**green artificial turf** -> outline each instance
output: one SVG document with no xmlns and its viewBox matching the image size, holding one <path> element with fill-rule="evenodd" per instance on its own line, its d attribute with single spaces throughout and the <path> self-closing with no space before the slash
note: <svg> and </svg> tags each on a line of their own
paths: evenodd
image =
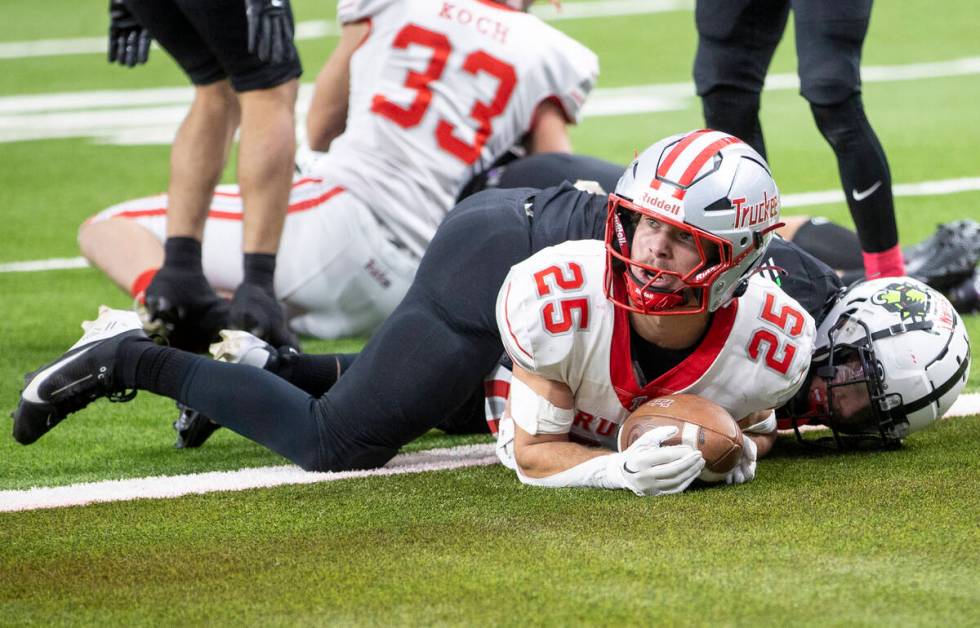
<svg viewBox="0 0 980 628">
<path fill-rule="evenodd" d="M 911 437 L 900 451 L 841 454 L 812 453 L 784 437 L 748 486 L 694 490 L 680 496 L 640 499 L 626 492 L 527 489 L 500 466 L 0 515 L 0 624 L 225 624 L 778 625 L 971 626 L 980 618 L 980 536 L 977 532 L 980 416 L 948 420 Z M 0 144 L 0 263 L 79 256 L 75 234 L 80 221 L 111 204 L 166 189 L 168 146 L 108 146 L 84 137 Z M 198 451 L 173 450 L 173 402 L 142 393 L 130 404 L 95 403 L 28 448 L 0 437 L 0 490 L 285 464 L 279 456 L 223 429 Z M 980 176 L 975 147 L 980 74 L 868 83 L 862 90 L 869 117 L 885 146 L 895 184 Z M 0 274 L 0 434 L 8 434 L 23 374 L 54 358 L 74 342 L 100 303 L 127 308 L 131 301 L 93 269 Z M 556 22 L 556 26 L 594 48 L 601 57 L 601 88 L 689 82 L 696 39 L 690 10 L 665 13 Z M 876 66 L 946 61 L 980 56 L 974 2 L 876 2 L 863 62 Z M 0 102 L 7 96 L 186 86 L 185 78 L 159 48 L 147 66 L 130 70 L 108 65 L 100 54 L 0 60 Z M 838 189 L 837 166 L 803 99 L 791 89 L 764 92 L 762 117 L 770 161 L 783 194 Z M 571 133 L 576 150 L 623 163 L 659 137 L 703 125 L 699 103 L 691 96 L 678 111 L 587 118 Z M 51 0 L 5 6 L 1 41 L 104 36 L 106 2 Z M 939 222 L 980 215 L 980 191 L 945 195 L 896 198 L 902 244 L 928 236 Z M 311 82 L 335 38 L 300 41 L 305 83 Z M 333 20 L 333 2 L 293 1 L 298 20 Z M 432 432 L 408 450 L 488 441 L 488 437 L 452 437 Z M 772 73 L 793 73 L 796 62 L 791 31 L 773 59 Z M 852 223 L 843 202 L 787 210 Z M 357 351 L 364 338 L 305 342 L 307 351 Z M 980 315 L 965 318 L 974 347 L 980 338 Z M 980 393 L 980 369 L 974 368 L 966 389 Z"/>
<path fill-rule="evenodd" d="M 306 486 L 0 515 L 0 570 L 7 584 L 0 589 L 0 615 L 18 622 L 172 624 L 243 621 L 252 624 L 457 624 L 752 625 L 778 623 L 821 625 L 971 625 L 980 610 L 980 538 L 976 534 L 976 450 L 980 443 L 980 418 L 951 420 L 909 439 L 903 450 L 843 455 L 813 455 L 788 443 L 781 454 L 765 463 L 757 480 L 745 486 L 697 489 L 679 496 L 640 499 L 628 493 L 574 489 L 548 490 L 522 487 L 501 467 L 337 482 Z"/>
</svg>

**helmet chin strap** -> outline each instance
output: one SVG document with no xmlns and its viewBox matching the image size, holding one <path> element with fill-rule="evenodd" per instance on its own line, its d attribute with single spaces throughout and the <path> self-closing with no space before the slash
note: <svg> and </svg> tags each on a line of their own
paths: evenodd
<svg viewBox="0 0 980 628">
<path fill-rule="evenodd" d="M 682 291 L 666 292 L 661 292 L 653 290 L 646 290 L 639 286 L 635 278 L 627 268 L 623 273 L 625 282 L 630 299 L 644 310 L 650 312 L 655 312 L 669 310 L 683 305 L 687 299 Z"/>
</svg>

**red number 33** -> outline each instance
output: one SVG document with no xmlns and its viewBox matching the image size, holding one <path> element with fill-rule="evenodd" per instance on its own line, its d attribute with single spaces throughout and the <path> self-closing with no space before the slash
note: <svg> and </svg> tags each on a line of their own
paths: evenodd
<svg viewBox="0 0 980 628">
<path fill-rule="evenodd" d="M 474 163 L 479 157 L 484 144 L 492 132 L 492 119 L 503 113 L 513 92 L 517 79 L 513 66 L 483 51 L 475 51 L 464 59 L 462 70 L 474 76 L 482 72 L 497 78 L 497 88 L 491 102 L 475 101 L 468 115 L 476 122 L 474 143 L 468 143 L 456 136 L 456 126 L 443 119 L 439 119 L 435 133 L 437 144 L 443 149 L 468 164 Z M 424 72 L 409 71 L 405 79 L 404 86 L 416 92 L 414 100 L 406 107 L 396 104 L 380 94 L 373 95 L 371 111 L 387 118 L 406 129 L 419 125 L 434 96 L 429 85 L 441 77 L 453 47 L 446 36 L 414 24 L 409 24 L 398 33 L 393 42 L 395 49 L 404 49 L 411 45 L 423 46 L 431 49 L 433 53 Z"/>
</svg>

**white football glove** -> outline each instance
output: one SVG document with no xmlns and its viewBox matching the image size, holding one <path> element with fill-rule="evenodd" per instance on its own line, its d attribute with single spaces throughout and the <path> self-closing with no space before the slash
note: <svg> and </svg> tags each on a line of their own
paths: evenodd
<svg viewBox="0 0 980 628">
<path fill-rule="evenodd" d="M 672 426 L 662 426 L 645 433 L 621 453 L 610 456 L 614 459 L 608 467 L 608 473 L 615 473 L 621 481 L 623 487 L 632 490 L 635 494 L 651 496 L 683 492 L 697 477 L 705 465 L 701 452 L 687 445 L 661 446 L 662 442 L 677 433 L 677 428 Z"/>
<path fill-rule="evenodd" d="M 752 438 L 743 433 L 743 445 L 742 454 L 739 461 L 736 465 L 725 477 L 726 484 L 740 484 L 753 480 L 756 474 L 757 456 L 757 447 Z"/>
<path fill-rule="evenodd" d="M 210 345 L 210 353 L 217 360 L 233 363 L 240 363 L 265 369 L 271 357 L 278 356 L 278 352 L 269 344 L 248 332 L 240 330 L 222 330 L 220 333 L 221 341 Z"/>
</svg>

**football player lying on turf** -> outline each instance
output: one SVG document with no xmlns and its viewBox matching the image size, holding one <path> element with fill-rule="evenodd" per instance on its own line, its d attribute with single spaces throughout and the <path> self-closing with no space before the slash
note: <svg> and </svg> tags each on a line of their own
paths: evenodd
<svg viewBox="0 0 980 628">
<path fill-rule="evenodd" d="M 223 364 L 145 342 L 132 315 L 108 312 L 67 355 L 28 377 L 27 386 L 15 415 L 14 436 L 23 443 L 33 442 L 68 414 L 100 396 L 119 396 L 128 388 L 148 389 L 175 398 L 309 469 L 344 469 L 379 466 L 396 453 L 399 447 L 442 421 L 455 427 L 470 427 L 484 420 L 483 378 L 494 369 L 503 348 L 493 312 L 498 294 L 510 267 L 548 244 L 591 237 L 604 230 L 606 199 L 565 186 L 548 190 L 496 190 L 470 198 L 449 215 L 432 242 L 408 295 L 352 364 L 348 356 L 277 355 L 258 341 L 250 345 L 237 338 L 225 349 L 246 363 L 276 369 L 280 377 L 243 364 Z M 680 490 L 692 478 L 699 461 L 687 451 L 673 451 L 680 454 L 673 467 L 649 468 L 646 478 L 657 483 L 647 490 Z M 742 147 L 727 136 L 699 132 L 667 139 L 650 152 L 664 155 L 682 144 L 690 146 L 699 139 L 728 141 L 699 168 L 711 171 L 726 163 L 728 153 Z M 705 276 L 715 279 L 732 268 L 736 243 L 724 245 L 723 262 Z M 667 352 L 655 359 L 678 360 L 695 372 L 710 369 L 712 364 L 694 363 L 680 352 Z M 735 208 L 724 209 L 730 183 L 718 194 L 713 216 L 727 215 L 733 225 Z M 758 228 L 743 246 L 750 255 L 760 256 L 765 237 Z M 805 272 L 810 297 L 825 287 L 810 280 L 820 275 L 818 263 Z M 777 391 L 765 391 L 757 409 L 769 408 L 786 386 L 785 378 Z M 629 347 L 609 359 L 628 360 L 625 370 L 632 369 Z M 712 241 L 710 234 L 688 225 L 697 235 L 697 242 Z M 759 345 L 757 368 L 773 350 Z M 746 459 L 742 479 L 750 475 L 754 462 Z M 781 323 L 795 329 L 794 317 L 787 314 Z M 622 287 L 626 278 L 619 271 L 611 276 Z M 691 356 L 698 355 L 704 344 L 699 338 Z M 748 269 L 736 281 L 748 285 Z M 731 351 L 748 350 L 733 343 Z M 686 316 L 659 317 L 683 321 Z M 738 152 L 728 162 L 744 159 Z M 757 321 L 759 328 L 776 324 Z M 786 353 L 773 356 L 785 361 Z"/>
<path fill-rule="evenodd" d="M 649 394 L 644 390 L 703 391 L 723 361 L 744 361 L 759 377 L 747 378 L 729 410 L 740 418 L 791 395 L 802 379 L 813 336 L 813 321 L 791 299 L 775 290 L 763 295 L 762 279 L 752 277 L 778 219 L 778 193 L 763 160 L 737 138 L 710 131 L 699 131 L 658 142 L 625 172 L 625 188 L 646 211 L 650 221 L 639 228 L 642 246 L 633 272 L 626 230 L 634 229 L 630 200 L 609 208 L 607 222 L 604 199 L 566 186 L 543 191 L 511 190 L 475 196 L 446 217 L 425 256 L 407 296 L 337 380 L 338 360 L 298 360 L 309 367 L 290 383 L 268 372 L 241 364 L 226 364 L 149 342 L 133 314 L 106 310 L 68 354 L 30 376 L 15 415 L 14 435 L 19 442 L 33 442 L 68 414 L 100 396 L 118 397 L 127 389 L 143 389 L 174 398 L 235 431 L 266 446 L 309 470 L 335 470 L 381 466 L 405 444 L 445 419 L 458 426 L 483 421 L 482 381 L 498 362 L 503 349 L 494 312 L 499 292 L 511 267 L 547 245 L 594 236 L 609 222 L 609 257 L 602 242 L 565 245 L 590 249 L 580 264 L 590 290 L 608 290 L 618 307 L 599 294 L 587 321 L 568 310 L 570 329 L 584 322 L 600 321 L 604 335 L 617 331 L 627 342 L 607 358 L 615 361 L 632 398 Z M 742 342 L 766 303 L 785 316 L 785 330 L 776 325 L 770 337 L 800 343 L 800 354 L 789 359 L 783 373 L 766 371 L 764 356 L 752 360 Z M 669 451 L 672 460 L 622 478 L 628 487 L 652 492 L 681 490 L 699 473 L 700 454 L 683 447 Z M 557 268 L 558 275 L 542 281 L 557 294 L 576 277 L 574 270 Z M 679 369 L 690 375 L 661 387 L 657 376 Z M 633 353 L 647 364 L 645 374 L 633 374 Z M 657 179 L 657 163 L 668 159 L 674 165 Z M 731 302 L 743 290 L 749 299 L 742 309 Z M 565 264 L 566 251 L 554 250 L 555 264 Z M 595 337 L 572 333 L 589 348 Z M 650 338 L 665 343 L 660 351 L 647 347 Z M 662 309 L 683 311 L 684 315 L 659 316 Z M 632 314 L 620 307 L 635 301 Z M 640 273 L 628 287 L 625 276 Z M 600 206 L 588 212 L 582 206 L 596 203 Z M 566 312 L 560 304 L 553 317 Z M 611 264 L 607 283 L 603 271 Z"/>
<path fill-rule="evenodd" d="M 275 274 L 275 293 L 284 306 L 293 332 L 327 338 L 373 332 L 401 300 L 410 284 L 422 253 L 465 182 L 517 143 L 531 152 L 571 150 L 566 125 L 576 120 L 598 74 L 597 58 L 590 50 L 532 15 L 510 8 L 531 3 L 463 0 L 449 4 L 432 0 L 358 0 L 339 3 L 337 16 L 343 25 L 339 42 L 320 74 L 307 122 L 310 146 L 328 152 L 310 161 L 303 175 L 294 181 Z M 167 197 L 158 196 L 130 201 L 103 211 L 80 227 L 79 240 L 84 255 L 122 288 L 139 297 L 163 259 Z M 219 187 L 206 223 L 202 254 L 205 277 L 215 290 L 231 292 L 241 281 L 241 238 L 243 207 L 237 186 Z M 199 291 L 185 296 L 190 305 L 147 299 L 148 314 L 168 326 L 170 346 L 203 351 L 222 325 L 196 315 L 210 310 L 216 295 Z"/>
<path fill-rule="evenodd" d="M 781 270 L 781 277 L 767 271 L 762 275 L 776 280 L 780 287 L 798 300 L 822 327 L 808 382 L 792 402 L 779 410 L 781 428 L 790 428 L 809 423 L 829 426 L 838 444 L 846 434 L 849 444 L 871 438 L 886 444 L 896 444 L 910 431 L 924 427 L 943 414 L 955 400 L 956 392 L 945 396 L 956 384 L 965 381 L 966 364 L 957 362 L 963 352 L 942 353 L 947 344 L 961 345 L 968 340 L 961 324 L 947 330 L 944 321 L 949 319 L 947 301 L 933 291 L 909 279 L 865 282 L 844 294 L 841 281 L 828 267 L 782 240 L 771 242 L 766 263 Z M 532 156 L 491 169 L 470 183 L 465 196 L 485 188 L 537 187 L 562 180 L 593 180 L 608 188 L 614 186 L 623 172 L 612 163 L 585 156 L 568 154 L 547 154 Z M 490 428 L 496 433 L 509 386 L 510 370 L 505 368 L 497 371 L 486 385 Z M 936 237 L 908 251 L 908 260 L 920 259 L 919 249 L 942 249 L 947 260 L 969 253 L 961 237 L 971 221 L 953 224 L 957 238 L 943 237 L 938 245 L 929 245 Z M 217 426 L 193 411 L 184 415 L 178 439 L 179 445 L 198 446 Z M 831 352 L 830 327 L 845 319 L 867 325 L 874 336 L 874 342 L 851 329 L 847 343 L 839 340 Z M 888 304 L 848 313 L 837 307 L 831 317 L 827 313 L 834 304 L 855 303 L 868 298 Z M 928 372 L 903 365 L 901 346 L 913 347 L 920 363 L 930 365 Z M 861 360 L 874 365 L 877 359 L 866 357 L 874 352 L 890 368 L 870 370 L 867 377 L 853 367 Z M 887 333 L 890 328 L 900 325 L 907 317 L 923 318 L 920 328 L 907 328 L 898 333 Z M 945 392 L 934 407 L 929 405 L 930 396 L 918 386 L 925 383 Z M 599 202 L 580 204 L 582 217 L 600 210 Z M 442 424 L 449 431 L 474 431 L 481 426 Z M 766 437 L 754 436 L 765 452 L 775 436 L 774 430 Z M 302 371 L 300 365 L 281 366 L 282 373 Z M 829 382 L 832 390 L 840 391 L 832 401 L 826 391 Z M 890 401 L 884 402 L 881 390 L 891 389 Z M 267 351 L 256 351 L 260 361 L 265 364 Z M 818 371 L 836 373 L 827 379 L 817 375 Z M 608 423 L 597 422 L 603 431 L 612 429 Z M 856 243 L 853 248 L 860 265 L 860 251 Z M 852 368 L 836 370 L 844 362 L 849 362 Z M 908 404 L 896 402 L 899 392 Z M 602 237 L 604 229 L 599 229 L 593 237 Z M 948 229 L 941 226 L 937 237 Z"/>
</svg>

